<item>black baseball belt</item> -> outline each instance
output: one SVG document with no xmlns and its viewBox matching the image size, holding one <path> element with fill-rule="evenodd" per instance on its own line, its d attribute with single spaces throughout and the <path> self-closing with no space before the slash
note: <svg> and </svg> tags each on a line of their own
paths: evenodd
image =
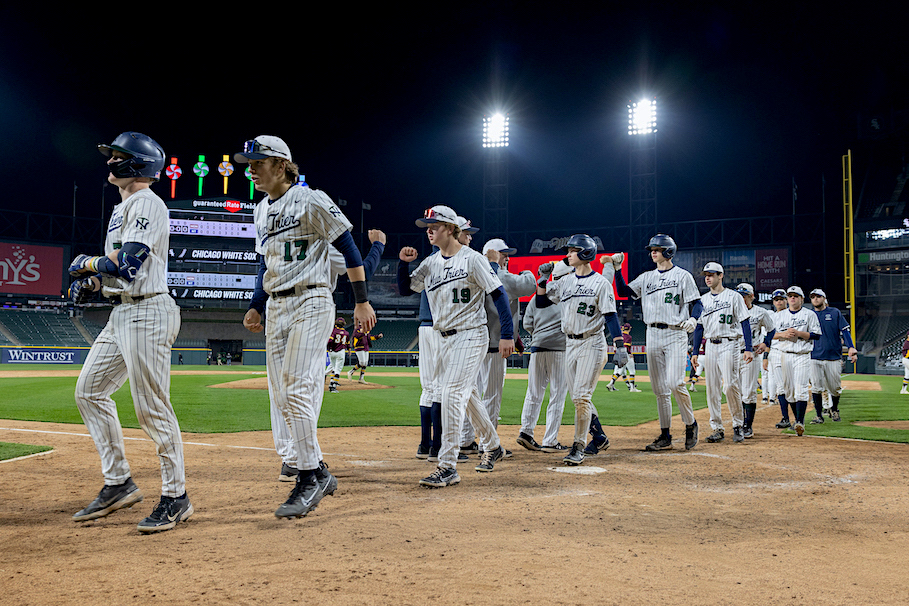
<svg viewBox="0 0 909 606">
<path fill-rule="evenodd" d="M 271 293 L 271 297 L 280 298 L 290 296 L 297 294 L 304 289 L 311 290 L 320 287 L 320 285 L 309 285 L 305 286 L 294 287 L 284 290 Z"/>
<path fill-rule="evenodd" d="M 152 294 L 136 296 L 122 295 L 115 295 L 109 298 L 109 300 L 112 305 L 129 304 L 137 303 L 143 300 L 149 299 L 164 293 L 154 293 Z"/>
<path fill-rule="evenodd" d="M 737 336 L 735 337 L 723 337 L 709 338 L 708 341 L 714 344 L 718 344 L 723 343 L 721 342 L 725 340 L 728 341 L 734 341 L 739 339 L 742 338 Z"/>
</svg>

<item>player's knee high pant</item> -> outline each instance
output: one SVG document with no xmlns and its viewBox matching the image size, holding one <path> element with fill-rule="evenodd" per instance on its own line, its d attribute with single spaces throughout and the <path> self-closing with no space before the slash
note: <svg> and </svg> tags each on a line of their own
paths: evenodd
<svg viewBox="0 0 909 606">
<path fill-rule="evenodd" d="M 568 340 L 565 354 L 566 358 L 566 371 L 571 398 L 575 406 L 575 429 L 574 442 L 580 442 L 586 445 L 591 416 L 593 414 L 592 397 L 603 367 L 603 361 L 606 354 L 606 342 L 605 337 L 601 332 L 586 339 L 580 340 Z"/>
<path fill-rule="evenodd" d="M 504 385 L 506 366 L 506 360 L 497 352 L 491 352 L 487 352 L 483 358 L 477 373 L 477 388 L 481 398 L 481 402 L 494 426 L 497 427 L 501 406 L 501 401 Z M 475 437 L 474 429 L 466 417 L 463 423 L 460 439 L 462 445 L 471 444 Z"/>
<path fill-rule="evenodd" d="M 488 332 L 485 325 L 474 329 L 460 330 L 454 335 L 443 338 L 441 353 L 438 359 L 438 371 L 442 418 L 442 439 L 439 457 L 439 466 L 447 468 L 456 468 L 460 429 L 466 415 L 475 429 L 480 446 L 486 451 L 499 447 L 499 440 L 495 429 L 488 417 L 486 410 L 482 407 L 476 385 L 476 378 L 480 363 L 488 346 Z"/>
<path fill-rule="evenodd" d="M 289 428 L 297 455 L 297 470 L 318 469 L 322 456 L 317 437 L 317 425 L 324 394 L 321 366 L 321 351 L 330 334 L 335 307 L 327 288 L 315 288 L 300 295 L 268 299 L 268 323 L 266 329 L 266 358 L 270 391 Z"/>
<path fill-rule="evenodd" d="M 170 366 L 171 348 L 180 328 L 180 309 L 169 295 L 160 295 L 132 304 L 124 304 L 114 307 L 108 322 L 90 350 L 77 381 L 75 396 L 78 408 L 99 452 L 106 484 L 121 483 L 130 476 L 130 469 L 125 457 L 122 432 L 112 395 L 128 378 L 138 422 L 149 437 L 155 442 L 162 473 L 162 495 L 179 496 L 185 492 L 183 445 L 178 422 L 170 401 Z"/>
<path fill-rule="evenodd" d="M 657 400 L 659 421 L 661 428 L 671 428 L 672 408 L 671 396 L 674 396 L 679 407 L 682 422 L 688 426 L 694 422 L 693 408 L 690 395 L 686 388 L 685 371 L 687 359 L 688 333 L 682 330 L 647 328 L 647 351 L 646 355 L 652 388 Z"/>
</svg>

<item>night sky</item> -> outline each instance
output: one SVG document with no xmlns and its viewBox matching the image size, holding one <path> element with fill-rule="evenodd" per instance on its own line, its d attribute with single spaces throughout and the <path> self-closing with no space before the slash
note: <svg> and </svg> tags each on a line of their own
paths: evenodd
<svg viewBox="0 0 909 606">
<path fill-rule="evenodd" d="M 0 129 L 3 155 L 0 206 L 71 215 L 75 182 L 77 215 L 97 217 L 105 169 L 95 146 L 129 129 L 153 136 L 185 169 L 177 197 L 196 195 L 192 164 L 203 153 L 211 165 L 258 134 L 277 134 L 286 140 L 309 183 L 335 197 L 373 205 L 366 223 L 390 231 L 408 231 L 425 207 L 447 203 L 466 216 L 481 217 L 483 180 L 482 117 L 500 108 L 511 115 L 510 220 L 512 229 L 566 228 L 627 223 L 629 159 L 625 103 L 648 95 L 659 103 L 658 174 L 659 218 L 665 221 L 790 213 L 792 178 L 799 184 L 798 211 L 820 211 L 822 174 L 827 180 L 827 206 L 839 204 L 840 157 L 855 143 L 858 114 L 906 108 L 909 47 L 905 45 L 905 10 L 862 3 L 863 14 L 762 4 L 752 10 L 724 2 L 711 8 L 640 8 L 609 2 L 596 9 L 575 3 L 488 2 L 401 8 L 310 8 L 304 4 L 252 3 L 215 10 L 107 5 L 105 9 L 50 11 L 47 6 L 0 8 Z M 233 177 L 232 195 L 242 196 L 249 188 L 243 176 Z M 213 178 L 205 193 L 221 193 Z M 167 198 L 169 180 L 155 189 Z M 359 230 L 359 212 L 347 212 Z"/>
</svg>

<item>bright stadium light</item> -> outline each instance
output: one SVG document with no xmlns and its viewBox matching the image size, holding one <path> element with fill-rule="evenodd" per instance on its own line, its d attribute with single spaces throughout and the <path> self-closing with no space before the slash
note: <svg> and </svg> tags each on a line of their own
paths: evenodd
<svg viewBox="0 0 909 606">
<path fill-rule="evenodd" d="M 509 117 L 500 113 L 496 113 L 490 117 L 484 117 L 483 136 L 483 147 L 507 147 L 509 143 Z"/>
<path fill-rule="evenodd" d="M 657 132 L 656 113 L 656 99 L 651 100 L 643 100 L 637 103 L 632 103 L 628 104 L 628 135 L 645 135 Z"/>
</svg>

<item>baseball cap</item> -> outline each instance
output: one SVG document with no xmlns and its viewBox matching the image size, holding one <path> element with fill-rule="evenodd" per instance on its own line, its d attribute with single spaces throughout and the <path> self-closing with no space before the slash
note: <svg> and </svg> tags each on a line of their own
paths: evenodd
<svg viewBox="0 0 909 606">
<path fill-rule="evenodd" d="M 746 283 L 741 283 L 737 285 L 736 290 L 738 293 L 743 294 L 754 295 L 754 289 L 750 284 Z"/>
<path fill-rule="evenodd" d="M 804 298 L 804 293 L 802 289 L 800 287 L 796 286 L 791 286 L 787 289 L 786 293 L 787 295 L 791 294 L 795 294 Z"/>
<path fill-rule="evenodd" d="M 561 260 L 555 262 L 552 274 L 553 280 L 558 279 L 568 274 L 573 272 L 575 270 L 571 266 Z"/>
<path fill-rule="evenodd" d="M 248 163 L 249 160 L 260 160 L 269 157 L 277 157 L 292 161 L 291 153 L 286 143 L 280 138 L 276 136 L 262 135 L 250 140 L 246 141 L 242 152 L 239 152 L 234 155 L 234 160 L 239 163 Z"/>
<path fill-rule="evenodd" d="M 422 219 L 416 219 L 415 224 L 419 227 L 424 228 L 431 224 L 442 222 L 454 225 L 458 225 L 458 216 L 454 210 L 447 206 L 441 205 L 436 205 L 431 208 L 426 210 Z"/>
<path fill-rule="evenodd" d="M 507 255 L 512 255 L 516 253 L 518 249 L 509 247 L 502 239 L 495 238 L 485 242 L 482 252 L 484 254 L 490 250 L 494 250 Z"/>
<path fill-rule="evenodd" d="M 630 332 L 632 327 L 631 326 L 629 323 L 626 323 L 622 325 L 622 331 L 625 332 Z"/>
<path fill-rule="evenodd" d="M 469 234 L 473 234 L 479 231 L 479 228 L 472 226 L 470 221 L 459 215 L 456 217 L 457 221 L 457 225 L 462 232 Z"/>
<path fill-rule="evenodd" d="M 777 289 L 772 292 L 771 299 L 781 298 L 785 298 L 786 296 L 786 292 L 782 289 Z"/>
<path fill-rule="evenodd" d="M 702 271 L 703 274 L 710 273 L 723 273 L 723 267 L 719 263 L 715 262 L 708 262 Z"/>
<path fill-rule="evenodd" d="M 815 288 L 817 289 L 812 290 L 809 296 L 811 296 L 818 295 L 818 296 L 826 298 L 826 294 L 825 293 L 822 289 L 818 288 Z"/>
</svg>

